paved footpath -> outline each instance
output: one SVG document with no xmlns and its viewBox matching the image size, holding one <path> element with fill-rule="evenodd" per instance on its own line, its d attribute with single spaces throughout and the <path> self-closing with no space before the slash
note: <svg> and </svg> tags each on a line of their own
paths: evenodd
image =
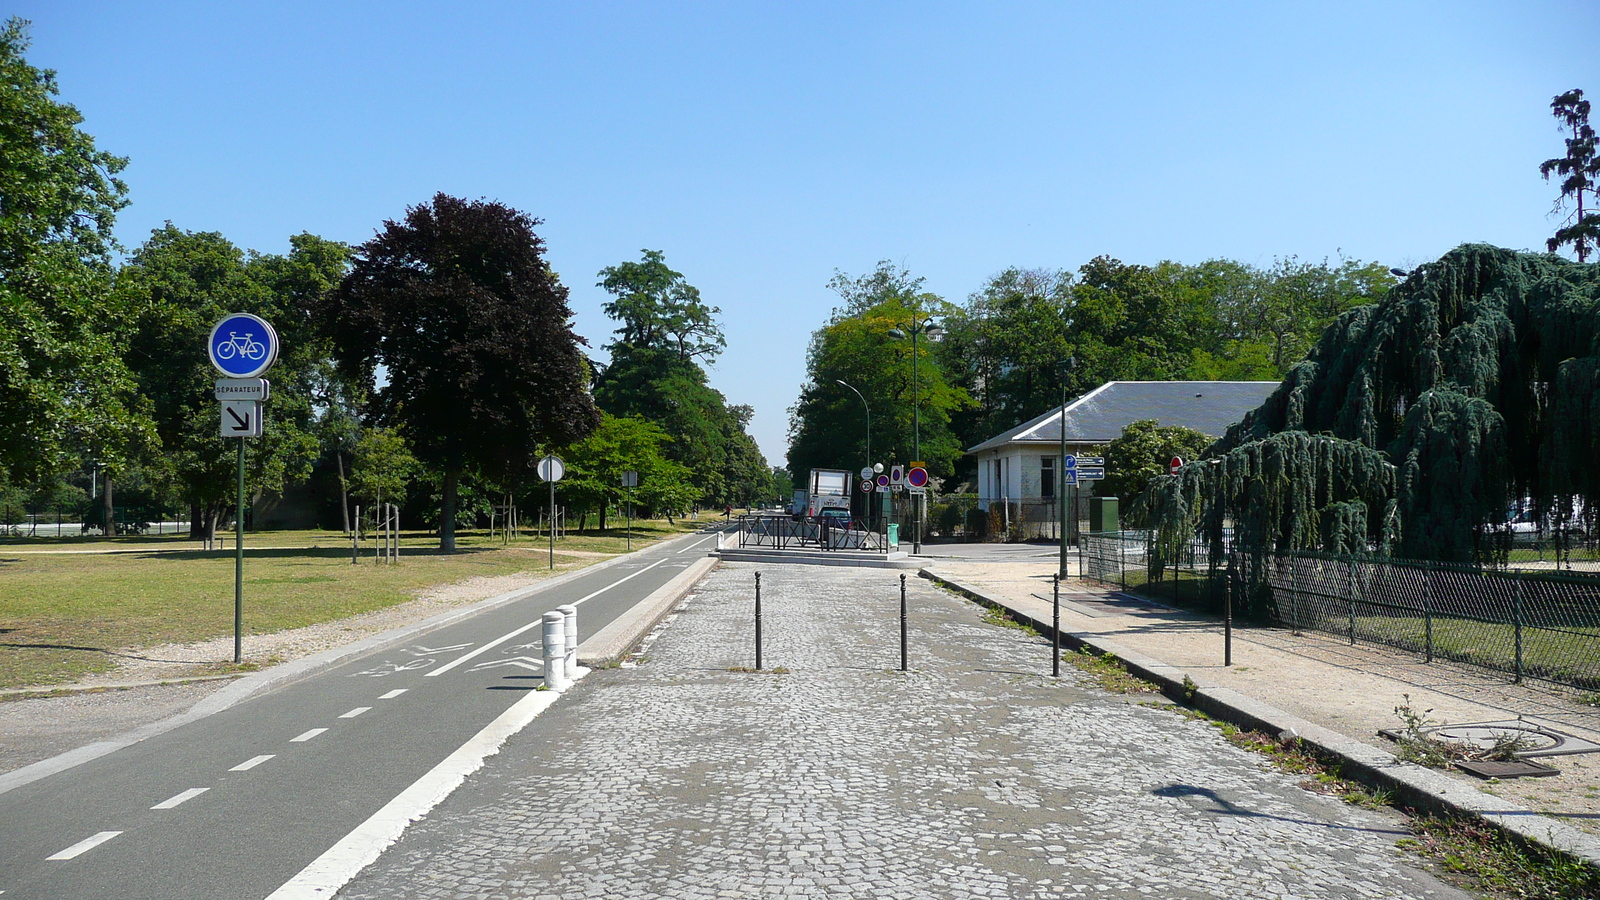
<svg viewBox="0 0 1600 900">
<path fill-rule="evenodd" d="M 639 667 L 596 671 L 572 690 L 338 895 L 347 898 L 1023 898 L 1465 898 L 1417 867 L 1394 844 L 1407 833 L 1394 814 L 1360 809 L 1298 788 L 1294 777 L 1264 769 L 1262 758 L 1229 745 L 1211 725 L 1091 687 L 1073 668 L 1048 677 L 1049 646 L 1030 632 L 986 624 L 982 608 L 911 576 L 911 672 L 898 672 L 899 573 L 813 566 L 765 567 L 762 573 L 766 667 L 785 667 L 783 675 L 732 671 L 753 664 L 753 566 L 727 563 L 711 573 L 656 637 Z"/>
</svg>

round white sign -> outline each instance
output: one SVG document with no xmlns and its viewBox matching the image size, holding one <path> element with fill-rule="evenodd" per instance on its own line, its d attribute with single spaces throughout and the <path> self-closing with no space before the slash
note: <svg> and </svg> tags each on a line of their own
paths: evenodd
<svg viewBox="0 0 1600 900">
<path fill-rule="evenodd" d="M 541 459 L 538 464 L 538 475 L 542 481 L 555 482 L 559 481 L 564 477 L 565 469 L 563 461 L 556 456 L 548 456 Z"/>
</svg>

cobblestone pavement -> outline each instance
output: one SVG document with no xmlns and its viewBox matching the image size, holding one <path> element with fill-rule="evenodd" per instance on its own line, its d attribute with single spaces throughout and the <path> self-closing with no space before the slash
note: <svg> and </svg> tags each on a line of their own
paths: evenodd
<svg viewBox="0 0 1600 900">
<path fill-rule="evenodd" d="M 1050 679 L 1048 645 L 1030 632 L 985 623 L 983 609 L 910 577 L 911 673 L 898 672 L 898 572 L 822 567 L 763 568 L 764 664 L 789 670 L 778 674 L 733 671 L 753 664 L 753 566 L 726 563 L 709 576 L 655 639 L 640 667 L 594 672 L 339 894 L 347 898 L 951 898 L 1010 897 L 1215 898 L 1466 898 L 1413 865 L 1394 843 L 1407 833 L 1397 816 L 1354 807 L 1298 788 L 1294 777 L 1264 769 L 1261 758 L 1231 746 L 1208 724 L 1100 691 L 1069 667 Z"/>
</svg>

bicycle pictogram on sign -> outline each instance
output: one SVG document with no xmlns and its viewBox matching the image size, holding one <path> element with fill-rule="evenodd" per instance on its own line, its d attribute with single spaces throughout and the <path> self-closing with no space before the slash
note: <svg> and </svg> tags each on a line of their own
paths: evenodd
<svg viewBox="0 0 1600 900">
<path fill-rule="evenodd" d="M 214 367 L 225 376 L 233 378 L 254 378 L 267 371 L 275 363 L 279 350 L 279 341 L 275 331 L 265 320 L 248 313 L 233 313 L 226 316 L 213 327 L 207 346 L 209 356 Z"/>
</svg>

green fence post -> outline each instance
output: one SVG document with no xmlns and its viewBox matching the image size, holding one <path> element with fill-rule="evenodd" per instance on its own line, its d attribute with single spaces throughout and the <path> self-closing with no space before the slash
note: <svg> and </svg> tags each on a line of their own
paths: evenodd
<svg viewBox="0 0 1600 900">
<path fill-rule="evenodd" d="M 1356 595 L 1356 577 L 1355 558 L 1351 557 L 1349 563 L 1348 596 L 1347 600 L 1349 625 L 1349 643 L 1353 646 L 1355 642 L 1355 612 L 1354 608 Z"/>
<path fill-rule="evenodd" d="M 1298 634 L 1300 626 L 1298 616 L 1298 598 L 1299 594 L 1297 573 L 1298 571 L 1297 560 L 1292 554 L 1287 557 L 1290 570 L 1290 589 L 1289 593 L 1290 607 L 1290 626 L 1292 634 Z"/>
<path fill-rule="evenodd" d="M 1425 662 L 1431 663 L 1433 659 L 1433 623 L 1431 609 L 1431 597 L 1435 572 L 1435 564 L 1430 561 L 1424 570 L 1423 609 L 1425 624 Z"/>
</svg>

